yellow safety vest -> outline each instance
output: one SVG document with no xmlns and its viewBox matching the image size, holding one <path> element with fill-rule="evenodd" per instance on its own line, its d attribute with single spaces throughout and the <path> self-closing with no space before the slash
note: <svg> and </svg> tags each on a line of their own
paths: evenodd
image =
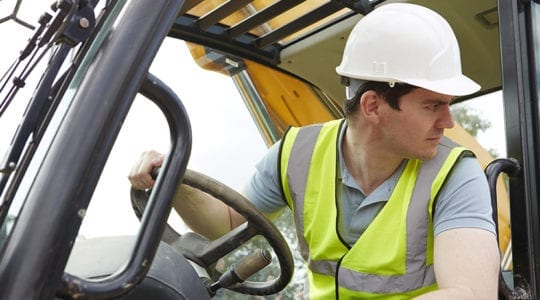
<svg viewBox="0 0 540 300">
<path fill-rule="evenodd" d="M 338 151 L 339 132 L 344 120 L 334 120 L 327 123 L 289 129 L 282 140 L 279 164 L 282 188 L 286 200 L 293 213 L 302 257 L 307 263 L 310 286 L 310 299 L 370 299 L 374 298 L 395 299 L 408 299 L 437 288 L 433 267 L 433 235 L 432 212 L 434 201 L 451 170 L 460 157 L 474 154 L 446 138 L 441 140 L 436 157 L 428 161 L 413 159 L 408 160 L 390 198 L 352 248 L 343 242 L 337 231 L 339 216 L 337 193 Z"/>
</svg>

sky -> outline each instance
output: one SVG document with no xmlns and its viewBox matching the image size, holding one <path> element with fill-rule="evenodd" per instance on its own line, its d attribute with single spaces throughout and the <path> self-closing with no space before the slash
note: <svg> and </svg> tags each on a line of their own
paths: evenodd
<svg viewBox="0 0 540 300">
<path fill-rule="evenodd" d="M 206 71 L 197 66 L 191 57 L 183 41 L 167 38 L 152 65 L 150 71 L 171 87 L 182 101 L 188 113 L 191 123 L 193 135 L 192 153 L 188 167 L 211 176 L 236 189 L 240 188 L 253 172 L 255 163 L 264 155 L 266 147 L 237 91 L 231 78 L 221 74 Z M 132 211 L 129 196 L 130 187 L 127 176 L 143 151 L 153 149 L 166 154 L 169 146 L 169 132 L 166 126 L 164 117 L 155 105 L 142 97 L 137 97 L 130 111 L 113 149 L 92 200 L 79 234 L 86 238 L 108 235 L 135 234 L 139 224 Z M 0 120 L 0 154 L 3 158 L 10 143 L 13 133 L 21 119 L 28 100 L 40 75 L 37 69 L 28 80 L 26 87 L 20 91 L 19 95 Z M 0 24 L 0 36 L 3 40 L 0 61 L 0 74 L 3 74 L 34 32 L 10 20 Z M 36 24 L 39 16 L 46 10 L 51 13 L 48 1 L 35 1 L 23 0 L 19 13 L 20 18 L 29 23 Z M 0 4 L 0 18 L 10 14 L 16 1 L 2 0 Z"/>
</svg>

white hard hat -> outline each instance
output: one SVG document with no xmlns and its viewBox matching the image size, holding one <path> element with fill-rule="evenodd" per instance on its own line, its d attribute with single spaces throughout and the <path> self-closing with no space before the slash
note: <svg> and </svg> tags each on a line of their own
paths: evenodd
<svg viewBox="0 0 540 300">
<path fill-rule="evenodd" d="M 379 7 L 361 19 L 354 27 L 347 41 L 341 64 L 336 68 L 337 74 L 356 79 L 389 82 L 402 82 L 447 95 L 458 96 L 468 95 L 479 90 L 480 86 L 475 82 L 462 74 L 459 44 L 450 26 L 444 18 L 432 10 L 418 5 L 402 3 L 392 3 Z"/>
</svg>

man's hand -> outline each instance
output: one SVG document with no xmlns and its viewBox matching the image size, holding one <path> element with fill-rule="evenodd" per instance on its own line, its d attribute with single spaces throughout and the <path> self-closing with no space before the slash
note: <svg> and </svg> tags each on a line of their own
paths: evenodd
<svg viewBox="0 0 540 300">
<path fill-rule="evenodd" d="M 128 177 L 128 178 L 131 183 L 133 188 L 141 190 L 152 188 L 156 181 L 152 178 L 151 173 L 153 169 L 162 165 L 164 159 L 164 155 L 154 150 L 150 150 L 142 153 L 140 158 L 138 162 L 134 165 Z"/>
<path fill-rule="evenodd" d="M 203 235 L 212 240 L 217 238 L 228 232 L 233 228 L 246 221 L 241 215 L 210 195 L 195 188 L 180 183 L 174 198 L 173 207 L 179 214 L 187 225 L 196 232 Z M 133 167 L 128 177 L 131 183 L 133 188 L 142 190 L 154 187 L 155 181 L 151 175 L 152 170 L 157 167 L 161 167 L 164 159 L 164 155 L 154 150 L 150 150 L 142 153 L 140 159 Z"/>
</svg>

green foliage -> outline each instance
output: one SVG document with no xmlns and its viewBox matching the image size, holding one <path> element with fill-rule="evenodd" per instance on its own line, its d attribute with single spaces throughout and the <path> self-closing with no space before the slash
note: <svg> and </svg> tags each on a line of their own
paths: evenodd
<svg viewBox="0 0 540 300">
<path fill-rule="evenodd" d="M 451 107 L 452 114 L 455 121 L 463 127 L 472 137 L 477 138 L 479 132 L 482 132 L 488 129 L 492 126 L 491 122 L 480 117 L 477 111 L 465 105 L 458 104 Z M 494 157 L 499 157 L 499 155 L 495 149 L 490 149 L 487 150 Z"/>
<path fill-rule="evenodd" d="M 470 109 L 465 106 L 458 106 L 454 105 L 452 108 L 452 114 L 456 122 L 457 122 L 468 132 L 474 137 L 476 138 L 479 131 L 484 131 L 491 127 L 491 122 L 487 120 L 482 119 L 475 111 Z"/>
</svg>

